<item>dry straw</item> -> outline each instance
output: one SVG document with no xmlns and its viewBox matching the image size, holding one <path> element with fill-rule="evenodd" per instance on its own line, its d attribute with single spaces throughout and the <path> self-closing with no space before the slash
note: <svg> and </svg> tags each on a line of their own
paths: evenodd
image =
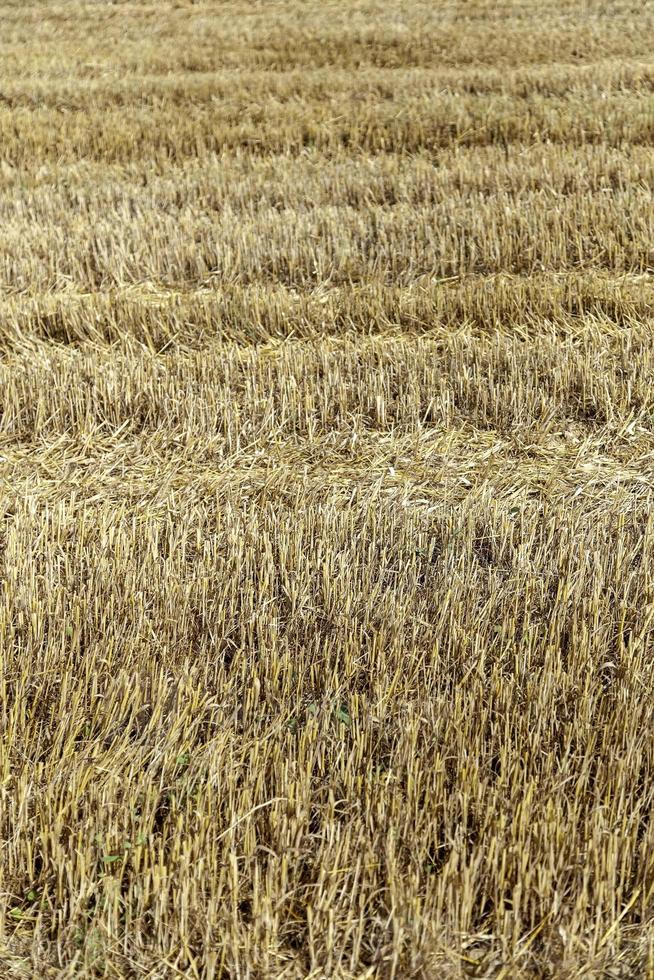
<svg viewBox="0 0 654 980">
<path fill-rule="evenodd" d="M 654 12 L 645 4 L 447 2 L 250 3 L 13 3 L 2 4 L 0 50 L 0 977 L 228 979 L 654 977 L 654 679 L 654 414 L 651 51 Z"/>
</svg>

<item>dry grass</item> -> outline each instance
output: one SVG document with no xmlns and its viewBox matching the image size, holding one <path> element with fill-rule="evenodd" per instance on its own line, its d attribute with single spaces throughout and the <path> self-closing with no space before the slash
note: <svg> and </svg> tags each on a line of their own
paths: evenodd
<svg viewBox="0 0 654 980">
<path fill-rule="evenodd" d="M 653 5 L 641 2 L 448 0 L 438 4 L 395 0 L 155 3 L 3 0 L 0 17 L 0 977 L 442 980 L 453 978 L 654 978 L 654 314 Z"/>
</svg>

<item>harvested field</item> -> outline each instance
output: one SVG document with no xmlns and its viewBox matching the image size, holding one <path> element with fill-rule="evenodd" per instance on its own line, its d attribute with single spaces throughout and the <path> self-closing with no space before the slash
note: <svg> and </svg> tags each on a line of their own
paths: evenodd
<svg viewBox="0 0 654 980">
<path fill-rule="evenodd" d="M 149 980 L 388 980 L 654 978 L 654 5 L 624 0 L 442 0 L 115 2 L 97 0 L 0 0 L 0 978 L 141 978 Z"/>
</svg>

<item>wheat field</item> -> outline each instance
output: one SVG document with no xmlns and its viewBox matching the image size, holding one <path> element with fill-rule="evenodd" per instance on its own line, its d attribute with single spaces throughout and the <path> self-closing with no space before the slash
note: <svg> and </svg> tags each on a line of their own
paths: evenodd
<svg viewBox="0 0 654 980">
<path fill-rule="evenodd" d="M 641 0 L 410 0 L 158 0 L 0 0 L 0 978 L 142 978 L 146 980 L 453 980 L 457 978 L 654 978 L 654 60 L 654 3 Z"/>
</svg>

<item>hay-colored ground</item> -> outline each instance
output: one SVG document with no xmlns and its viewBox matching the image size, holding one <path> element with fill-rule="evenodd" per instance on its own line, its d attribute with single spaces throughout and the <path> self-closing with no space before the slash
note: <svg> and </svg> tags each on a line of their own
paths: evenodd
<svg viewBox="0 0 654 980">
<path fill-rule="evenodd" d="M 0 16 L 0 977 L 249 980 L 654 977 L 654 154 L 654 5 L 623 0 L 405 2 L 400 0 L 157 3 L 1 0 Z"/>
</svg>

